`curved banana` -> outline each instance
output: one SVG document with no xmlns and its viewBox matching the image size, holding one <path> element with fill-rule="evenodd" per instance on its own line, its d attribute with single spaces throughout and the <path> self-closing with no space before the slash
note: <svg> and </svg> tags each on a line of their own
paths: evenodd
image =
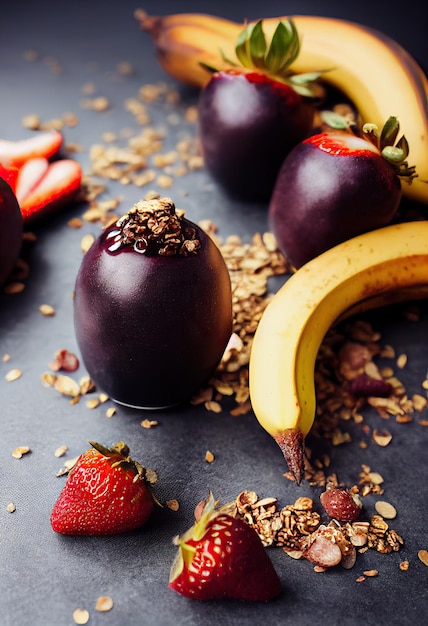
<svg viewBox="0 0 428 626">
<path fill-rule="evenodd" d="M 304 265 L 291 276 L 275 295 L 261 319 L 254 337 L 250 358 L 250 396 L 254 412 L 260 424 L 277 441 L 297 482 L 301 481 L 303 474 L 304 439 L 314 423 L 316 404 L 314 370 L 318 350 L 327 331 L 341 315 L 372 307 L 411 298 L 419 290 L 419 295 L 427 296 L 428 278 L 428 221 L 418 221 L 389 226 L 356 237 L 336 246 Z"/>
<path fill-rule="evenodd" d="M 298 15 L 292 17 L 302 41 L 300 55 L 292 65 L 296 74 L 324 70 L 323 80 L 336 87 L 352 100 L 359 111 L 363 121 L 373 123 L 381 127 L 391 115 L 397 117 L 410 146 L 409 163 L 416 166 L 418 176 L 411 185 L 403 183 L 403 194 L 417 202 L 428 203 L 428 80 L 422 69 L 408 52 L 396 42 L 384 34 L 359 24 L 337 18 Z M 175 14 L 162 17 L 152 17 L 140 12 L 135 12 L 141 28 L 151 34 L 161 64 L 168 73 L 181 82 L 201 88 L 210 79 L 210 74 L 200 66 L 201 62 L 218 69 L 225 66 L 224 57 L 235 59 L 235 42 L 244 25 L 218 17 L 202 14 Z M 270 38 L 279 20 L 285 17 L 263 19 L 265 35 Z"/>
</svg>

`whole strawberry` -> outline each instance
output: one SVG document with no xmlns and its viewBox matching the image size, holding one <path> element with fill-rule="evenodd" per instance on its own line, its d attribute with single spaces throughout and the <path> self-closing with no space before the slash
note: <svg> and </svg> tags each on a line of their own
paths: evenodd
<svg viewBox="0 0 428 626">
<path fill-rule="evenodd" d="M 54 531 L 66 535 L 107 535 L 121 533 L 133 530 L 143 525 L 150 518 L 154 505 L 154 498 L 145 476 L 145 469 L 138 463 L 129 458 L 129 448 L 121 441 L 110 449 L 90 441 L 92 447 L 81 455 L 70 472 L 63 489 L 51 513 L 51 525 Z"/>
<path fill-rule="evenodd" d="M 177 539 L 178 551 L 171 570 L 169 584 L 170 588 L 187 597 L 202 600 L 225 598 L 253 601 L 266 602 L 278 596 L 281 590 L 281 582 L 256 532 L 244 522 L 220 511 L 216 511 L 214 500 L 211 493 L 199 519 L 185 534 Z"/>
<path fill-rule="evenodd" d="M 210 173 L 228 193 L 240 199 L 251 200 L 267 199 L 270 195 L 279 169 L 285 157 L 292 147 L 311 133 L 315 109 L 313 102 L 316 84 L 309 85 L 319 74 L 294 75 L 290 68 L 300 52 L 300 39 L 292 20 L 280 21 L 268 45 L 265 39 L 262 21 L 247 26 L 238 39 L 235 50 L 238 63 L 225 59 L 233 67 L 214 72 L 208 84 L 202 89 L 198 105 L 198 134 L 206 168 Z"/>
<path fill-rule="evenodd" d="M 362 508 L 362 504 L 358 496 L 344 489 L 337 488 L 333 489 L 328 489 L 320 495 L 320 501 L 327 514 L 332 518 L 342 522 L 352 522 L 356 520 L 360 514 Z"/>
</svg>

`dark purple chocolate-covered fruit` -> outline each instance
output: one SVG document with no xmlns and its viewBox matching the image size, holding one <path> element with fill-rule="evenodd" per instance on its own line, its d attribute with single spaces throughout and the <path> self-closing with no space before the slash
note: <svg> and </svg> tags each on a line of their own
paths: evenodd
<svg viewBox="0 0 428 626">
<path fill-rule="evenodd" d="M 189 398 L 212 374 L 220 361 L 232 331 L 232 307 L 230 277 L 222 255 L 211 239 L 196 225 L 185 219 L 168 197 L 157 200 L 139 202 L 115 224 L 104 231 L 85 255 L 78 273 L 75 289 L 74 310 L 76 336 L 85 367 L 95 384 L 117 402 L 140 408 L 159 408 L 175 405 Z"/>
<path fill-rule="evenodd" d="M 247 200 L 257 200 L 269 198 L 281 164 L 291 148 L 311 133 L 314 114 L 314 108 L 312 104 L 286 84 L 272 79 L 263 73 L 229 70 L 214 73 L 210 81 L 201 91 L 198 107 L 198 134 L 205 165 L 215 180 L 232 196 Z"/>
<path fill-rule="evenodd" d="M 10 186 L 0 177 L 0 286 L 4 283 L 10 274 L 18 258 L 22 244 L 23 221 L 19 205 L 15 196 Z"/>
<path fill-rule="evenodd" d="M 296 146 L 285 159 L 276 181 L 269 208 L 269 223 L 280 249 L 296 268 L 334 246 L 350 238 L 389 224 L 396 214 L 401 198 L 401 185 L 395 169 L 371 142 L 348 133 L 337 132 L 314 135 Z"/>
</svg>

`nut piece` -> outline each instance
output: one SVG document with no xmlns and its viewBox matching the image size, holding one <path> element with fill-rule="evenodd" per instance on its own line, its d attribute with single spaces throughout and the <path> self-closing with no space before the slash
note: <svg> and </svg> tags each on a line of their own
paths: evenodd
<svg viewBox="0 0 428 626">
<path fill-rule="evenodd" d="M 377 512 L 381 516 L 386 519 L 394 519 L 397 514 L 395 507 L 389 503 L 385 501 L 377 501 L 375 504 L 375 508 Z"/>
</svg>

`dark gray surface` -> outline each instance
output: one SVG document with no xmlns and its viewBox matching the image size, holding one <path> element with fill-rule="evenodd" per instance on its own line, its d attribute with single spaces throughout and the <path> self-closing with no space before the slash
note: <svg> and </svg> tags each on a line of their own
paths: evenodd
<svg viewBox="0 0 428 626">
<path fill-rule="evenodd" d="M 75 406 L 39 381 L 57 349 L 64 347 L 77 352 L 72 323 L 72 289 L 81 257 L 80 240 L 84 233 L 98 234 L 100 227 L 88 224 L 78 231 L 68 228 L 67 220 L 82 213 L 85 206 L 75 206 L 34 229 L 39 239 L 24 252 L 32 270 L 22 295 L 0 296 L 0 356 L 9 352 L 12 361 L 0 364 L 0 625 L 69 626 L 76 607 L 87 608 L 91 612 L 90 624 L 116 625 L 283 624 L 376 625 L 421 623 L 427 612 L 427 570 L 417 558 L 417 550 L 428 547 L 426 538 L 427 466 L 427 431 L 416 422 L 403 426 L 391 420 L 387 424 L 395 438 L 386 450 L 370 444 L 365 451 L 357 446 L 362 434 L 357 426 L 348 425 L 355 441 L 333 450 L 332 468 L 346 484 L 356 483 L 362 462 L 385 477 L 385 498 L 396 505 L 399 515 L 392 525 L 406 539 L 403 551 L 386 556 L 371 551 L 360 557 L 353 571 L 339 568 L 317 576 L 309 563 L 292 561 L 279 550 L 269 551 L 285 587 L 282 598 L 265 606 L 229 602 L 195 603 L 167 590 L 168 574 L 175 552 L 171 539 L 191 524 L 193 507 L 210 489 L 224 503 L 246 488 L 277 497 L 284 506 L 304 494 L 316 499 L 320 491 L 303 484 L 300 489 L 282 477 L 286 466 L 276 445 L 259 426 L 252 414 L 233 418 L 226 412 L 217 415 L 192 406 L 146 416 L 160 421 L 159 428 L 144 430 L 139 423 L 146 415 L 120 406 L 112 420 L 105 417 L 105 407 L 90 411 L 83 402 Z M 124 99 L 136 96 L 141 84 L 171 79 L 158 66 L 148 37 L 141 32 L 132 15 L 137 4 L 128 0 L 106 5 L 100 2 L 10 2 L 0 15 L 0 137 L 14 139 L 27 136 L 20 119 L 36 112 L 46 121 L 70 111 L 79 115 L 79 125 L 64 130 L 65 141 L 81 143 L 85 150 L 75 156 L 88 172 L 90 146 L 101 141 L 101 133 L 135 126 L 132 116 L 123 109 Z M 110 444 L 125 439 L 134 457 L 158 472 L 157 496 L 162 500 L 178 498 L 180 511 L 159 510 L 145 529 L 119 537 L 101 538 L 63 538 L 52 533 L 48 517 L 65 479 L 54 477 L 64 460 L 54 458 L 54 450 L 65 442 L 69 459 L 87 448 L 88 439 Z M 383 30 L 405 46 L 427 69 L 426 38 L 427 14 L 414 17 L 410 11 L 393 13 L 390 2 L 287 2 L 229 2 L 221 7 L 215 2 L 151 2 L 142 4 L 147 11 L 156 14 L 202 10 L 238 19 L 298 13 L 333 15 L 353 19 Z M 246 238 L 266 228 L 266 207 L 231 203 L 212 182 L 205 171 L 178 180 L 168 192 L 194 221 L 209 218 L 218 223 L 221 236 L 234 232 Z M 425 307 L 420 324 L 406 321 L 400 308 L 371 318 L 387 343 L 410 356 L 407 368 L 400 373 L 409 393 L 419 392 L 428 369 L 428 314 Z M 113 104 L 109 111 L 101 114 L 81 108 L 82 86 L 89 81 L 97 85 L 97 94 L 107 96 Z M 140 197 L 141 190 L 108 183 L 107 197 L 123 196 L 123 212 Z M 102 595 L 112 595 L 115 609 L 105 615 L 94 611 L 95 600 Z M 154 122 L 165 126 L 169 109 L 163 106 L 151 106 Z M 179 86 L 183 96 L 180 116 L 188 105 L 196 103 L 197 93 Z M 117 76 L 117 63 L 129 61 L 137 71 L 132 77 Z M 193 132 L 192 126 L 170 127 L 167 145 L 173 145 L 183 131 Z M 354 582 L 364 569 L 379 569 L 379 576 L 360 584 Z M 22 379 L 8 384 L 3 377 L 13 366 L 23 369 Z M 37 308 L 42 302 L 56 306 L 55 318 L 43 318 Z M 19 460 L 11 458 L 12 450 L 21 445 L 30 445 L 32 453 Z M 372 428 L 386 425 L 375 413 L 364 412 Z M 58 75 L 51 73 L 46 58 L 55 58 L 64 70 Z M 38 50 L 42 59 L 30 64 L 23 56 L 26 50 Z M 208 448 L 216 454 L 215 463 L 207 464 L 203 459 Z M 400 572 L 399 561 L 410 560 L 409 572 Z M 17 504 L 15 514 L 5 511 L 9 501 Z M 374 498 L 364 499 L 368 510 L 373 511 Z"/>
</svg>

